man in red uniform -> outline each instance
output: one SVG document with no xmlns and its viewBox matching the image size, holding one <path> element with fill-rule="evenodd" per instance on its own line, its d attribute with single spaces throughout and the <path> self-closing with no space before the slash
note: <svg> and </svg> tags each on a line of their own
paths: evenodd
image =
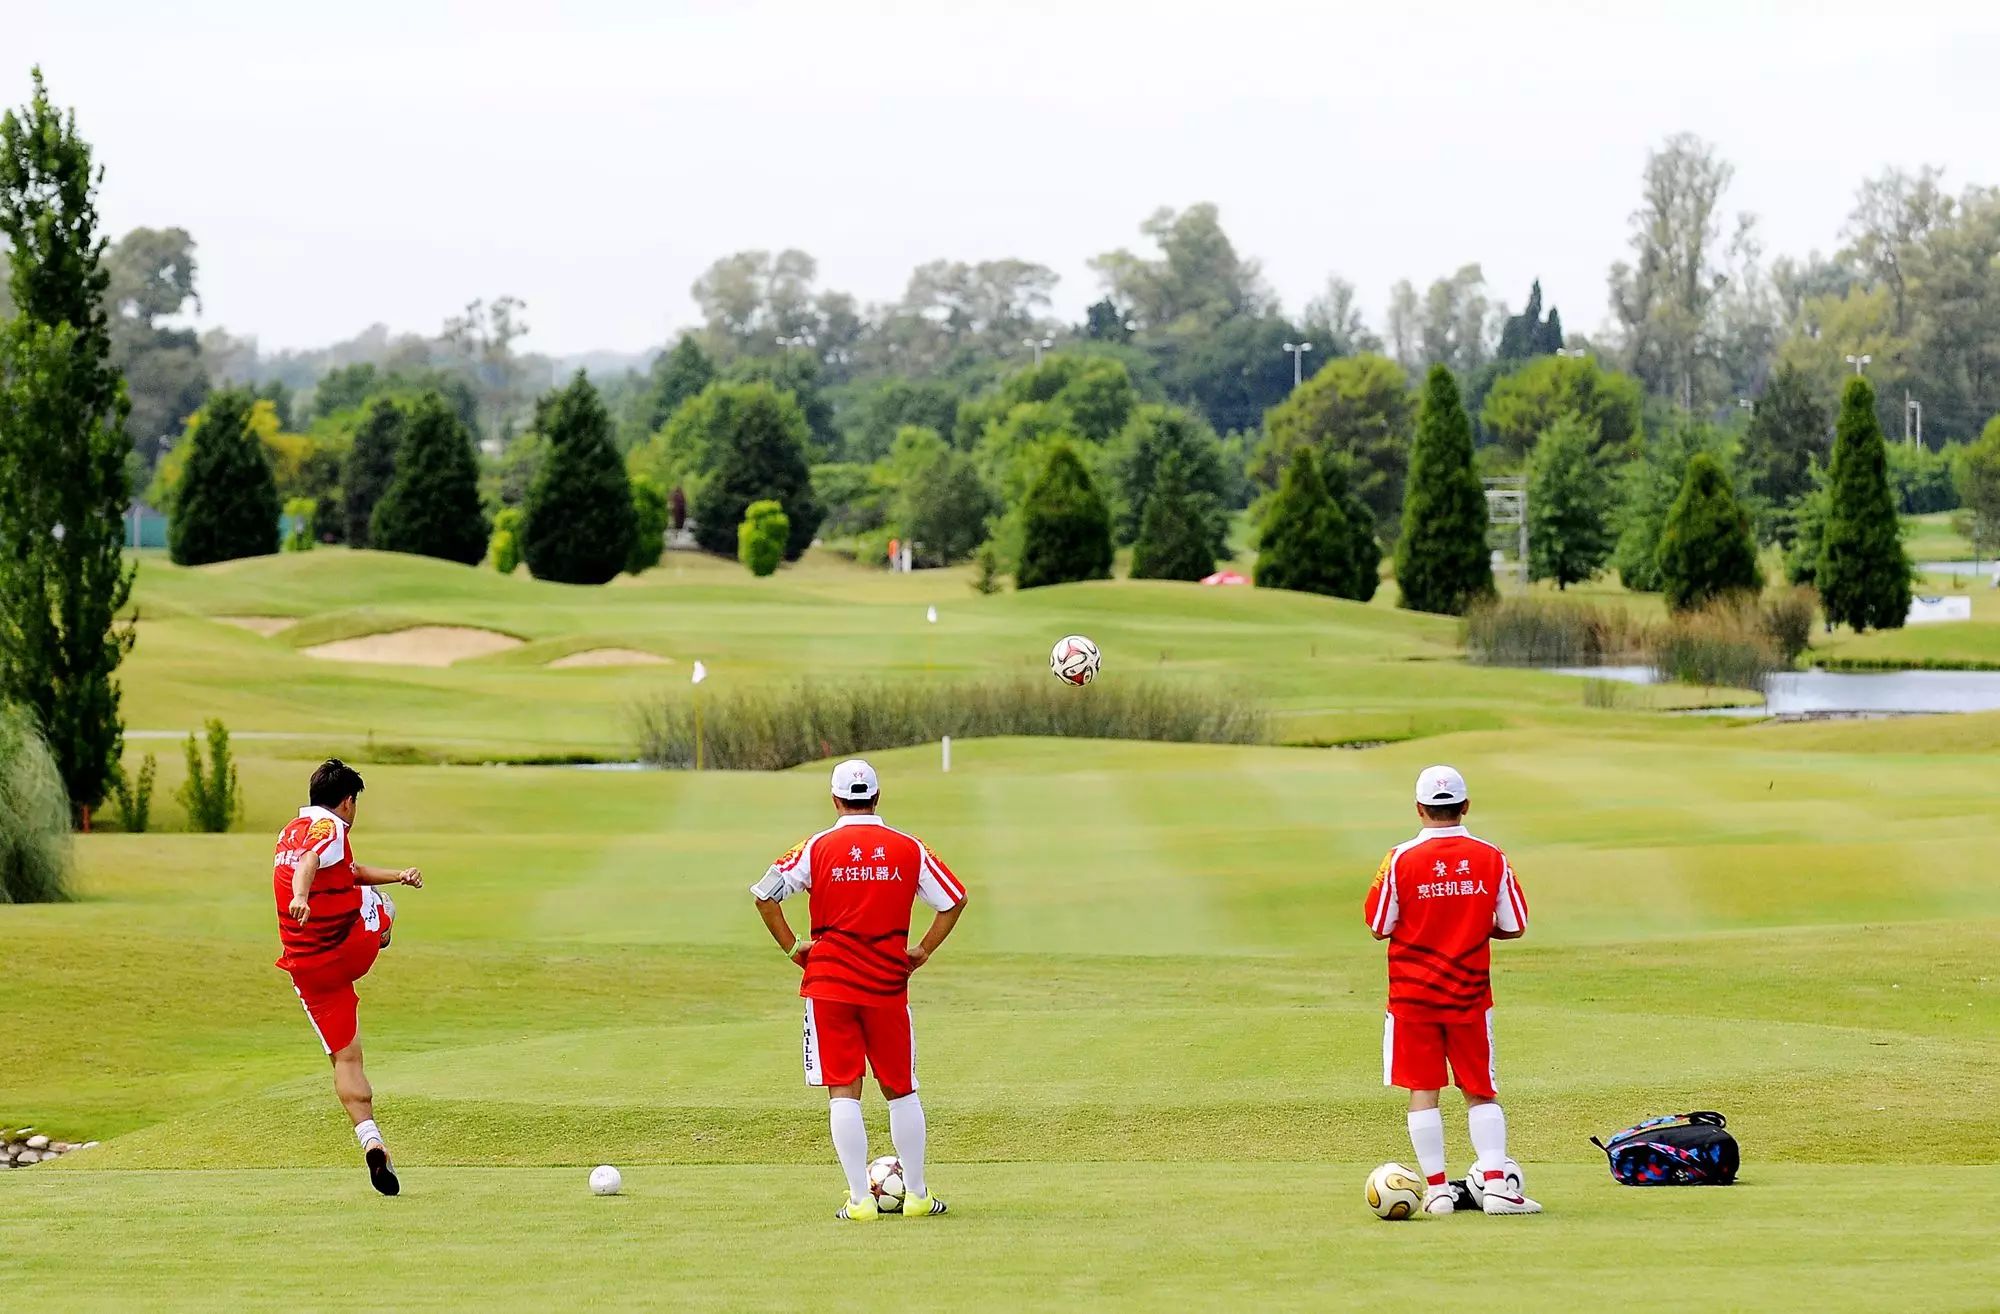
<svg viewBox="0 0 2000 1314">
<path fill-rule="evenodd" d="M 751 889 L 760 915 L 780 949 L 803 969 L 805 1078 L 808 1084 L 827 1088 L 832 1139 L 849 1187 L 837 1218 L 860 1222 L 873 1220 L 878 1212 L 867 1177 L 869 1153 L 860 1103 L 864 1058 L 889 1106 L 891 1135 L 905 1176 L 904 1214 L 926 1216 L 946 1213 L 945 1201 L 929 1195 L 925 1178 L 926 1126 L 915 1073 L 916 1052 L 906 981 L 949 936 L 963 912 L 967 891 L 949 869 L 920 840 L 887 827 L 876 813 L 880 792 L 876 771 L 858 758 L 835 766 L 831 783 L 836 823 L 784 854 Z M 796 937 L 780 905 L 782 899 L 809 891 L 810 934 Z M 920 898 L 936 913 L 920 944 L 907 943 L 913 906 Z"/>
<path fill-rule="evenodd" d="M 308 806 L 282 830 L 275 849 L 273 884 L 283 953 L 275 965 L 291 974 L 294 988 L 333 1066 L 335 1093 L 350 1115 L 375 1189 L 389 1197 L 399 1193 L 399 1182 L 373 1115 L 372 1090 L 366 1076 L 358 1033 L 358 998 L 353 985 L 370 970 L 380 950 L 389 945 L 395 906 L 374 887 L 395 884 L 421 888 L 424 880 L 416 867 L 399 870 L 364 866 L 354 860 L 348 841 L 363 783 L 361 775 L 338 759 L 329 759 L 312 774 Z"/>
<path fill-rule="evenodd" d="M 1419 774 L 1415 804 L 1424 829 L 1386 855 L 1364 901 L 1364 917 L 1375 938 L 1388 941 L 1389 1000 L 1384 1031 L 1384 1083 L 1409 1089 L 1409 1137 L 1428 1183 L 1424 1212 L 1439 1215 L 1453 1210 L 1453 1193 L 1448 1184 L 1439 1096 L 1448 1072 L 1467 1098 L 1469 1136 L 1477 1156 L 1473 1171 L 1486 1214 L 1537 1214 L 1542 1208 L 1506 1180 L 1506 1129 L 1498 1098 L 1493 1046 L 1490 940 L 1520 938 L 1528 923 L 1527 904 L 1504 852 L 1469 834 L 1462 823 L 1470 807 L 1463 777 L 1450 766 L 1432 766 Z"/>
</svg>

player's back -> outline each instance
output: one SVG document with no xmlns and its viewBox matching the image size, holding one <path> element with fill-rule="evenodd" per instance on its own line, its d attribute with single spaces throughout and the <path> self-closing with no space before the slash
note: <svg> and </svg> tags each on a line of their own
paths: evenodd
<svg viewBox="0 0 2000 1314">
<path fill-rule="evenodd" d="M 273 890 L 284 956 L 278 965 L 286 966 L 339 947 L 360 917 L 362 895 L 355 879 L 345 823 L 323 809 L 307 808 L 281 831 L 274 850 Z M 309 915 L 302 927 L 288 913 L 295 869 L 309 851 L 318 855 L 320 865 L 309 890 Z"/>
<path fill-rule="evenodd" d="M 1364 909 L 1372 929 L 1387 934 L 1391 1011 L 1404 1016 L 1442 1018 L 1462 1016 L 1491 1008 L 1490 943 L 1495 928 L 1511 931 L 1525 928 L 1527 906 L 1502 850 L 1457 826 L 1428 829 L 1388 854 Z"/>
<path fill-rule="evenodd" d="M 909 971 L 907 947 L 911 915 L 927 856 L 921 842 L 872 818 L 856 816 L 811 841 L 810 936 L 815 945 L 808 958 L 802 988 L 805 994 L 857 1003 L 895 1002 L 904 997 Z"/>
</svg>

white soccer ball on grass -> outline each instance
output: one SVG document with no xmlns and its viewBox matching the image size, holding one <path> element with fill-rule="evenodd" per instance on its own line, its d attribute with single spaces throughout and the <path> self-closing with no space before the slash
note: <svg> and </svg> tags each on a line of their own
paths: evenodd
<svg viewBox="0 0 2000 1314">
<path fill-rule="evenodd" d="M 1069 684 L 1080 687 L 1089 684 L 1099 672 L 1101 664 L 1101 654 L 1096 644 L 1086 636 L 1068 635 L 1059 640 L 1050 653 L 1050 667 L 1055 676 Z"/>
<path fill-rule="evenodd" d="M 1409 1219 L 1418 1213 L 1423 1203 L 1426 1185 L 1424 1179 L 1405 1166 L 1397 1163 L 1389 1163 L 1380 1166 L 1368 1175 L 1364 1190 L 1365 1202 L 1378 1217 L 1391 1221 Z"/>
<path fill-rule="evenodd" d="M 903 1208 L 906 1191 L 902 1165 L 897 1157 L 883 1156 L 872 1161 L 868 1168 L 869 1185 L 879 1211 L 886 1213 L 900 1213 Z"/>
<path fill-rule="evenodd" d="M 589 1185 L 592 1192 L 600 1196 L 610 1196 L 619 1194 L 622 1188 L 622 1175 L 616 1167 L 609 1165 L 600 1165 L 592 1170 L 589 1177 Z"/>
</svg>

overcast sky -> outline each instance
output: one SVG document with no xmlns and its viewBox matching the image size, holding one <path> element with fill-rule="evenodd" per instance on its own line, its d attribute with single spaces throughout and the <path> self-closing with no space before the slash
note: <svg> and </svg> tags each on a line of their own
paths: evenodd
<svg viewBox="0 0 2000 1314">
<path fill-rule="evenodd" d="M 1856 183 L 1886 164 L 1942 163 L 1951 185 L 2000 182 L 2000 4 L 1608 3 L 1116 3 L 1096 0 L 930 3 L 411 0 L 326 3 L 7 0 L 0 4 L 0 101 L 20 104 L 35 60 L 106 166 L 101 208 L 108 228 L 183 225 L 198 239 L 203 324 L 255 335 L 266 349 L 329 343 L 377 321 L 430 334 L 468 299 L 511 293 L 527 301 L 531 350 L 642 349 L 696 318 L 688 286 L 713 258 L 736 249 L 799 246 L 820 259 L 821 283 L 870 301 L 894 298 L 918 261 L 1023 257 L 1059 271 L 1058 312 L 1073 319 L 1099 292 L 1088 257 L 1138 240 L 1137 223 L 1157 206 L 1216 201 L 1228 231 L 1293 312 L 1336 271 L 1355 281 L 1374 326 L 1398 277 L 1424 284 L 1472 260 L 1513 307 L 1536 275 L 1573 330 L 1604 322 L 1606 268 L 1623 254 L 1646 150 L 1679 129 L 1707 136 L 1737 168 L 1727 205 L 1759 214 L 1767 255 L 1834 247 Z"/>
</svg>

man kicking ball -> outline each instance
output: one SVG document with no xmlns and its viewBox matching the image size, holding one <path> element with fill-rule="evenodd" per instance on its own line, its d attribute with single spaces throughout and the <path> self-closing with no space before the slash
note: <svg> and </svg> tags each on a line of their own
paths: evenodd
<svg viewBox="0 0 2000 1314">
<path fill-rule="evenodd" d="M 1428 1184 L 1423 1209 L 1433 1215 L 1453 1212 L 1438 1099 L 1448 1071 L 1466 1097 L 1469 1136 L 1477 1157 L 1472 1175 L 1482 1189 L 1485 1214 L 1538 1214 L 1542 1207 L 1506 1182 L 1506 1126 L 1498 1096 L 1493 1044 L 1490 940 L 1519 938 L 1527 927 L 1528 907 L 1504 852 L 1470 835 L 1462 823 L 1470 808 L 1464 778 L 1450 766 L 1432 766 L 1419 774 L 1415 805 L 1424 829 L 1386 855 L 1365 898 L 1364 917 L 1376 940 L 1388 940 L 1389 999 L 1384 1032 L 1384 1084 L 1409 1089 L 1408 1127 L 1412 1145 Z"/>
<path fill-rule="evenodd" d="M 907 980 L 949 936 L 965 909 L 966 888 L 921 841 L 888 827 L 876 813 L 880 795 L 876 771 L 858 758 L 834 767 L 831 785 L 836 822 L 779 858 L 752 888 L 759 914 L 782 952 L 803 968 L 805 1081 L 827 1089 L 832 1139 L 849 1188 L 837 1218 L 862 1223 L 879 1215 L 867 1176 L 869 1153 L 861 1103 L 864 1058 L 888 1104 L 892 1139 L 904 1172 L 904 1215 L 943 1215 L 947 1204 L 929 1194 L 925 1177 L 926 1126 L 915 1073 L 916 1048 L 907 996 Z M 795 936 L 779 903 L 802 890 L 809 892 L 810 936 Z M 936 914 L 918 946 L 908 945 L 912 908 L 921 898 Z"/>
<path fill-rule="evenodd" d="M 375 1190 L 390 1197 L 399 1194 L 399 1183 L 376 1122 L 358 1034 L 358 997 L 353 985 L 369 972 L 380 950 L 389 946 L 395 905 L 374 887 L 395 884 L 421 888 L 424 880 L 416 867 L 394 870 L 364 866 L 354 860 L 348 841 L 363 783 L 361 775 L 338 759 L 329 759 L 311 775 L 308 806 L 282 830 L 276 845 L 273 881 L 283 953 L 275 965 L 291 974 L 294 987 L 333 1067 L 335 1093 L 351 1117 Z"/>
</svg>

